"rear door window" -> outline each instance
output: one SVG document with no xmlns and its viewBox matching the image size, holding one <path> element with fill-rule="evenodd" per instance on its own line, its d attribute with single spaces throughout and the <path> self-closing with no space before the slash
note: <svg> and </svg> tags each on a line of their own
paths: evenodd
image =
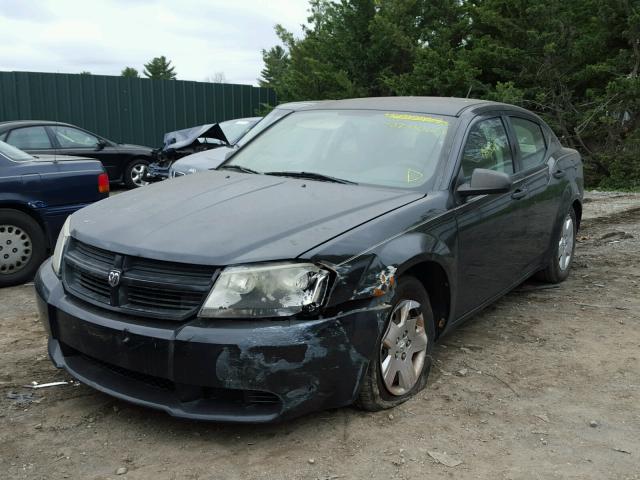
<svg viewBox="0 0 640 480">
<path fill-rule="evenodd" d="M 515 132 L 517 142 L 520 150 L 522 167 L 525 172 L 542 164 L 544 160 L 546 151 L 546 145 L 542 128 L 537 123 L 518 117 L 510 117 L 511 123 Z"/>
<path fill-rule="evenodd" d="M 20 149 L 25 150 L 51 149 L 52 147 L 48 134 L 43 126 L 34 126 L 15 129 L 10 132 L 6 140 L 6 142 Z"/>
<path fill-rule="evenodd" d="M 505 127 L 501 119 L 498 117 L 480 121 L 474 124 L 469 132 L 463 153 L 462 164 L 462 169 L 463 175 L 466 181 L 470 179 L 474 170 L 477 168 L 488 169 L 505 173 L 510 175 L 514 173 L 514 168 L 513 159 Z"/>
</svg>

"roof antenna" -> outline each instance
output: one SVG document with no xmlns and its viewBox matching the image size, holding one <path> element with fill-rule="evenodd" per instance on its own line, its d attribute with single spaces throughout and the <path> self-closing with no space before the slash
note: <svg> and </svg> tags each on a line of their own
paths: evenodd
<svg viewBox="0 0 640 480">
<path fill-rule="evenodd" d="M 472 90 L 472 85 L 470 85 L 467 93 L 465 98 L 469 98 Z"/>
</svg>

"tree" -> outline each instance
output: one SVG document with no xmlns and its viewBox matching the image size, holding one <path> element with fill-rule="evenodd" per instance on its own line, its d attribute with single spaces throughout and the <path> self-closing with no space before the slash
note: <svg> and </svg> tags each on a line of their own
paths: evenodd
<svg viewBox="0 0 640 480">
<path fill-rule="evenodd" d="M 261 72 L 261 76 L 258 80 L 259 86 L 274 89 L 279 97 L 286 98 L 288 94 L 285 92 L 284 77 L 289 65 L 289 55 L 281 45 L 277 45 L 268 50 L 262 50 L 262 55 L 264 66 Z"/>
<path fill-rule="evenodd" d="M 264 65 L 259 81 L 261 86 L 274 88 L 280 101 L 390 95 L 428 95 L 470 97 L 503 101 L 523 106 L 541 115 L 568 146 L 578 149 L 584 158 L 587 183 L 594 186 L 640 188 L 640 6 L 637 0 L 539 0 L 532 2 L 521 0 L 309 0 L 309 16 L 299 39 L 280 26 L 275 27 L 281 44 L 262 52 Z"/>
<path fill-rule="evenodd" d="M 121 71 L 121 76 L 127 78 L 139 78 L 139 74 L 138 70 L 132 67 L 126 67 Z"/>
<path fill-rule="evenodd" d="M 86 75 L 84 76 L 91 75 L 93 74 L 89 71 L 82 71 L 81 70 L 80 75 Z"/>
<path fill-rule="evenodd" d="M 171 66 L 171 61 L 168 61 L 164 55 L 159 57 L 156 57 L 144 65 L 143 75 L 151 79 L 157 79 L 172 80 L 176 78 L 175 67 Z"/>
<path fill-rule="evenodd" d="M 540 114 L 553 128 L 565 144 L 579 150 L 583 155 L 588 184 L 635 188 L 640 187 L 640 162 L 637 155 L 640 106 L 637 95 L 640 89 L 636 66 L 640 58 L 640 52 L 634 53 L 634 45 L 640 45 L 640 12 L 636 3 L 629 0 L 606 2 L 599 0 L 577 0 L 526 2 L 506 2 L 502 0 L 485 0 L 469 11 L 473 21 L 466 53 L 471 63 L 482 70 L 478 76 L 479 96 L 507 101 L 515 96 L 519 104 Z"/>
<path fill-rule="evenodd" d="M 207 76 L 204 80 L 205 82 L 214 83 L 227 83 L 227 81 L 225 73 L 221 71 L 217 72 L 216 71 L 213 75 Z"/>
</svg>

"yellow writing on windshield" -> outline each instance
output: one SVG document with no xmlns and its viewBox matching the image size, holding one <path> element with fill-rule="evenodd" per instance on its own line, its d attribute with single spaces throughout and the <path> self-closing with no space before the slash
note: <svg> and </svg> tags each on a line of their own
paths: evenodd
<svg viewBox="0 0 640 480">
<path fill-rule="evenodd" d="M 401 129 L 409 129 L 427 133 L 435 134 L 439 136 L 443 134 L 443 129 L 439 126 L 424 124 L 416 124 L 396 121 L 394 122 L 389 121 L 384 124 L 392 128 Z"/>
<path fill-rule="evenodd" d="M 419 181 L 424 177 L 423 173 L 409 168 L 408 170 L 407 168 L 407 183 L 413 183 Z"/>
<path fill-rule="evenodd" d="M 385 117 L 390 118 L 396 120 L 403 120 L 421 122 L 434 124 L 441 125 L 448 125 L 447 121 L 427 116 L 410 114 L 389 113 L 385 113 Z"/>
</svg>

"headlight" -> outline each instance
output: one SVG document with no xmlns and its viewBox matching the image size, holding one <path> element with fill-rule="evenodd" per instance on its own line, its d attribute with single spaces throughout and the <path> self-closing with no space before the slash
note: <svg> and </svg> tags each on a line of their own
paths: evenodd
<svg viewBox="0 0 640 480">
<path fill-rule="evenodd" d="M 57 276 L 60 276 L 61 265 L 63 252 L 69 237 L 70 237 L 70 217 L 68 217 L 63 226 L 59 234 L 55 247 L 52 258 L 52 267 Z"/>
<path fill-rule="evenodd" d="M 273 263 L 251 266 L 238 266 L 224 269 L 216 281 L 199 314 L 202 317 L 227 317 L 258 318 L 288 316 L 303 312 L 313 312 L 320 306 L 326 293 L 329 279 L 329 271 L 311 263 Z"/>
</svg>

